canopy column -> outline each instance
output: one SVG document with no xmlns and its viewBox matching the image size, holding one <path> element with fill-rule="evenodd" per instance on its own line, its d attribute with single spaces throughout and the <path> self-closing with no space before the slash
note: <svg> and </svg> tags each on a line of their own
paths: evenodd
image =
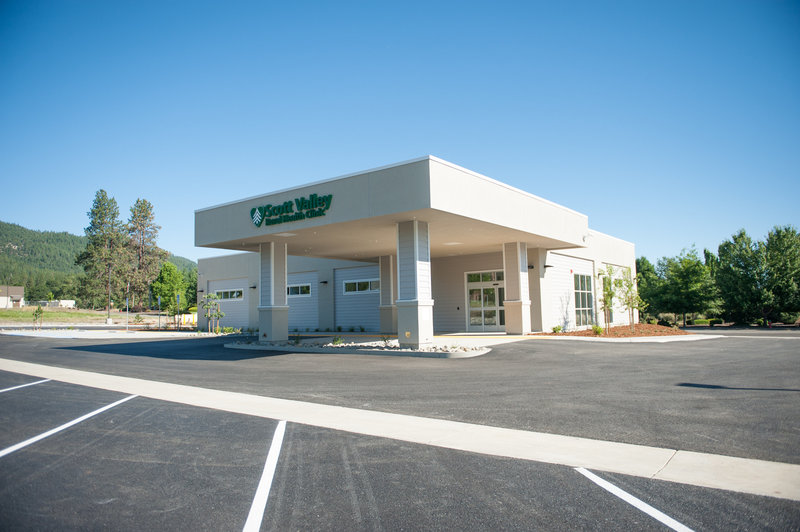
<svg viewBox="0 0 800 532">
<path fill-rule="evenodd" d="M 429 234 L 429 224 L 415 219 L 397 223 L 398 300 L 396 300 L 397 312 L 398 340 L 402 347 L 418 348 L 433 345 L 433 304 L 431 288 L 431 268 Z"/>
<path fill-rule="evenodd" d="M 379 308 L 380 316 L 380 331 L 384 333 L 397 334 L 397 307 L 395 303 L 397 291 L 397 272 L 396 257 L 392 255 L 379 256 L 380 296 Z"/>
<path fill-rule="evenodd" d="M 282 341 L 288 340 L 288 313 L 289 309 L 287 301 L 287 247 L 286 243 L 267 242 L 260 245 L 260 303 L 258 308 L 259 320 L 259 340 L 263 342 Z"/>
<path fill-rule="evenodd" d="M 505 288 L 505 298 L 504 302 L 506 334 L 526 334 L 531 332 L 531 303 L 529 293 L 527 247 L 526 242 L 510 242 L 503 244 L 503 257 Z"/>
</svg>

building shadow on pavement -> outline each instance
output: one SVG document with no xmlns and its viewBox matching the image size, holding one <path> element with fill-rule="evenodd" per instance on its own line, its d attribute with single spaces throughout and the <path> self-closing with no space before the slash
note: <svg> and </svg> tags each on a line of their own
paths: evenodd
<svg viewBox="0 0 800 532">
<path fill-rule="evenodd" d="M 280 356 L 289 354 L 293 351 L 261 350 L 245 350 L 224 348 L 224 344 L 232 342 L 232 338 L 201 338 L 173 339 L 116 343 L 112 340 L 102 343 L 57 347 L 56 349 L 137 357 L 145 357 L 178 360 L 235 361 Z M 257 336 L 250 337 L 236 337 L 237 341 L 257 341 Z"/>
<path fill-rule="evenodd" d="M 760 391 L 770 391 L 793 392 L 800 392 L 800 389 L 782 388 L 766 388 L 744 387 L 734 387 L 721 385 L 694 383 L 679 383 L 676 386 L 692 388 L 708 389 L 731 390 Z"/>
</svg>

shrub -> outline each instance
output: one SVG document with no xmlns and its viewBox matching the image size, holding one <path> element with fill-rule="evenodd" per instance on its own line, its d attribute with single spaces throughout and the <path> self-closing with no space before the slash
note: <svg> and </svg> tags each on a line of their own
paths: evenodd
<svg viewBox="0 0 800 532">
<path fill-rule="evenodd" d="M 592 331 L 593 331 L 595 335 L 602 335 L 603 333 L 603 329 L 601 326 L 594 324 L 596 325 L 592 325 Z"/>
<path fill-rule="evenodd" d="M 710 326 L 719 325 L 723 323 L 723 320 L 719 318 L 709 319 L 709 324 Z"/>
<path fill-rule="evenodd" d="M 335 336 L 332 341 L 331 343 L 334 345 L 339 345 L 343 343 L 344 342 L 342 338 L 339 336 Z"/>
<path fill-rule="evenodd" d="M 710 321 L 709 319 L 694 319 L 696 320 L 692 320 L 692 324 L 697 325 L 708 325 Z"/>
<path fill-rule="evenodd" d="M 552 332 L 554 333 L 558 333 L 562 332 L 563 329 L 561 325 L 557 325 L 552 328 Z"/>
</svg>

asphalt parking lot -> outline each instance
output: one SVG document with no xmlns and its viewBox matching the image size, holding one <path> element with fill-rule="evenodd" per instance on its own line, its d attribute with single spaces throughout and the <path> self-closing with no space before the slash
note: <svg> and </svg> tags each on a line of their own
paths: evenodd
<svg viewBox="0 0 800 532">
<path fill-rule="evenodd" d="M 0 337 L 0 358 L 50 368 L 69 368 L 85 374 L 133 378 L 145 393 L 133 394 L 52 379 L 22 387 L 43 380 L 35 375 L 0 370 L 0 438 L 0 517 L 3 529 L 245 529 L 262 486 L 280 419 L 232 412 L 229 407 L 198 407 L 176 398 L 168 401 L 145 396 L 156 382 L 326 406 L 488 426 L 800 465 L 800 340 L 792 338 L 729 338 L 677 344 L 610 345 L 533 340 L 496 347 L 488 356 L 459 360 L 248 352 L 225 350 L 218 339 L 124 342 Z M 259 526 L 263 530 L 498 529 L 664 529 L 665 525 L 569 466 L 466 451 L 289 421 L 285 426 Z M 594 470 L 595 475 L 690 529 L 797 529 L 800 524 L 800 501 Z M 65 429 L 4 455 L 3 450 L 121 400 L 125 401 Z"/>
</svg>

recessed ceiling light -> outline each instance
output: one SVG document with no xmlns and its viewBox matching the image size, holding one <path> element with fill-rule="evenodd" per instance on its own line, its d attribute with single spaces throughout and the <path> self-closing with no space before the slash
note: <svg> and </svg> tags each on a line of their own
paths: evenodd
<svg viewBox="0 0 800 532">
<path fill-rule="evenodd" d="M 294 233 L 284 232 L 282 233 L 278 233 L 274 234 L 274 236 L 285 237 L 289 237 L 296 236 L 296 234 Z"/>
</svg>

